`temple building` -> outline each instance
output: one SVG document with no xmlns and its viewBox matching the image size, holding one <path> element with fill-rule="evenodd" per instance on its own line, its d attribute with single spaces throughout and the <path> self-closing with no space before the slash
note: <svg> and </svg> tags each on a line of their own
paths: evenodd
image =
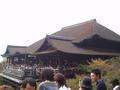
<svg viewBox="0 0 120 90">
<path fill-rule="evenodd" d="M 2 57 L 6 57 L 7 61 L 7 63 L 12 64 L 28 64 L 37 63 L 36 57 L 34 56 L 33 56 L 27 52 L 27 48 L 29 47 L 23 46 L 18 46 L 8 45 L 6 51 L 2 56 Z"/>
<path fill-rule="evenodd" d="M 34 43 L 28 47 L 17 48 L 18 50 L 18 51 L 14 52 L 11 56 L 11 53 L 9 49 L 11 47 L 7 47 L 7 49 L 4 55 L 2 56 L 4 56 L 11 60 L 16 57 L 19 58 L 24 57 L 25 60 L 25 54 L 31 54 L 29 55 L 35 56 L 35 62 L 33 63 L 41 63 L 46 66 L 50 65 L 54 67 L 66 65 L 75 66 L 81 63 L 86 63 L 87 60 L 95 59 L 96 58 L 100 58 L 105 59 L 113 57 L 120 56 L 120 36 L 114 32 L 112 31 L 100 24 L 95 20 L 91 20 L 85 22 L 69 26 L 63 28 L 59 31 L 50 35 L 46 35 L 46 37 Z M 26 62 L 27 63 L 29 62 L 29 58 Z M 27 48 L 27 52 L 24 51 L 26 51 L 25 49 Z M 32 60 L 34 60 L 33 58 Z"/>
</svg>

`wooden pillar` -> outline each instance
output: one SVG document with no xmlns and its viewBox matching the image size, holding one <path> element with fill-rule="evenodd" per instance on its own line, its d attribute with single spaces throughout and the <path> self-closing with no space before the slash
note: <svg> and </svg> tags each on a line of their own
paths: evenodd
<svg viewBox="0 0 120 90">
<path fill-rule="evenodd" d="M 57 58 L 59 67 L 60 65 L 61 67 L 60 62 L 60 54 L 59 52 L 57 56 L 59 56 Z"/>
<path fill-rule="evenodd" d="M 7 59 L 7 63 L 9 63 L 9 57 L 5 58 Z"/>
</svg>

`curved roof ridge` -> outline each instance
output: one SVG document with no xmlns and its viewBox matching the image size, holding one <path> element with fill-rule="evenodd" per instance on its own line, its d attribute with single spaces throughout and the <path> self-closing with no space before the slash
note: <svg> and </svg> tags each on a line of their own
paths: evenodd
<svg viewBox="0 0 120 90">
<path fill-rule="evenodd" d="M 11 45 L 7 45 L 7 47 L 19 48 L 27 48 L 27 46 L 23 46 Z"/>
<path fill-rule="evenodd" d="M 71 41 L 72 39 L 68 37 L 55 35 L 47 35 L 46 38 L 55 39 L 60 40 Z"/>
<path fill-rule="evenodd" d="M 79 23 L 72 25 L 67 26 L 62 28 L 62 29 L 66 29 L 70 28 L 81 25 L 89 23 L 96 23 L 97 22 L 96 19 L 92 19 L 84 22 L 80 23 Z"/>
<path fill-rule="evenodd" d="M 120 36 L 116 33 L 108 28 L 98 23 L 97 22 L 95 27 L 96 29 L 96 33 L 100 36 L 106 39 L 111 40 L 120 41 Z"/>
</svg>

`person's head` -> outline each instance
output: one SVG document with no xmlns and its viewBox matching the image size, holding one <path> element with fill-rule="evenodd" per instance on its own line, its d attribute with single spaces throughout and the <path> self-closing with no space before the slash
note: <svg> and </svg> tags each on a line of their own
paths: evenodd
<svg viewBox="0 0 120 90">
<path fill-rule="evenodd" d="M 0 88 L 0 90 L 11 90 L 11 86 L 5 85 L 1 85 Z"/>
<path fill-rule="evenodd" d="M 116 87 L 114 86 L 119 85 L 119 80 L 117 79 L 115 79 L 111 81 L 113 87 Z"/>
<path fill-rule="evenodd" d="M 24 79 L 21 86 L 21 90 L 36 90 L 37 84 L 36 86 L 36 81 L 34 79 L 30 78 L 25 78 L 27 79 Z"/>
<path fill-rule="evenodd" d="M 95 82 L 100 79 L 101 79 L 101 73 L 100 69 L 94 69 L 91 71 L 91 75 L 90 75 L 93 82 Z"/>
<path fill-rule="evenodd" d="M 42 81 L 49 80 L 50 81 L 54 81 L 54 71 L 50 68 L 46 68 L 42 70 L 41 71 L 41 77 Z"/>
<path fill-rule="evenodd" d="M 86 79 L 85 77 L 81 83 L 80 90 L 92 90 L 92 83 L 90 78 L 86 77 Z"/>
<path fill-rule="evenodd" d="M 54 80 L 58 83 L 58 87 L 60 87 L 64 85 L 66 85 L 66 81 L 64 75 L 61 73 L 56 73 L 54 77 Z"/>
</svg>

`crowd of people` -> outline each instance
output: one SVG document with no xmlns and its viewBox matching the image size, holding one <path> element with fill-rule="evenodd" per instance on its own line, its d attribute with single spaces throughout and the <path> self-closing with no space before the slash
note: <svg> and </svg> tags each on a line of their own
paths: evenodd
<svg viewBox="0 0 120 90">
<path fill-rule="evenodd" d="M 40 76 L 42 79 L 40 83 L 39 84 L 34 80 L 36 79 L 30 78 L 25 78 L 22 83 L 20 87 L 20 90 L 72 90 L 70 89 L 72 88 L 67 85 L 65 76 L 62 73 L 58 72 L 53 72 L 55 71 L 51 68 L 45 68 L 41 70 L 41 76 Z M 84 76 L 82 80 L 79 80 L 79 90 L 93 90 L 93 88 L 92 83 L 96 83 L 96 90 L 107 90 L 107 88 L 105 82 L 102 78 L 100 69 L 93 69 L 90 73 L 90 75 Z M 112 81 L 111 82 L 113 86 L 113 90 L 120 90 L 119 80 L 117 79 L 116 79 Z M 0 90 L 10 90 L 8 86 L 3 85 L 3 86 L 0 87 Z"/>
<path fill-rule="evenodd" d="M 58 67 L 54 68 L 50 65 L 41 67 L 42 66 L 38 64 L 37 66 L 37 64 L 33 64 L 32 66 L 24 64 L 23 65 L 21 64 L 17 64 L 19 65 L 15 64 L 15 65 L 11 64 L 7 63 L 9 64 L 5 64 L 3 67 L 3 72 L 5 75 L 12 76 L 14 78 L 23 79 L 27 77 L 33 77 L 31 78 L 41 79 L 39 78 L 41 70 L 46 68 L 50 68 L 55 70 L 53 71 L 58 71 L 58 70 L 65 75 L 66 78 L 72 78 L 70 79 L 75 78 L 75 73 L 76 73 L 74 69 L 66 67 L 62 67 L 56 66 Z"/>
<path fill-rule="evenodd" d="M 24 79 L 26 77 L 30 77 L 30 76 L 34 78 L 38 78 L 36 77 L 40 76 L 41 69 L 48 68 L 52 68 L 53 70 L 53 68 L 49 66 L 47 67 L 42 67 L 38 64 L 33 64 L 33 66 L 28 65 L 24 64 L 17 64 L 19 65 L 15 64 L 16 65 L 11 64 L 7 63 L 9 64 L 5 64 L 3 67 L 3 71 L 2 72 L 7 75 L 10 76 L 12 76 L 14 78 L 18 77 L 16 78 L 20 79 Z"/>
</svg>

